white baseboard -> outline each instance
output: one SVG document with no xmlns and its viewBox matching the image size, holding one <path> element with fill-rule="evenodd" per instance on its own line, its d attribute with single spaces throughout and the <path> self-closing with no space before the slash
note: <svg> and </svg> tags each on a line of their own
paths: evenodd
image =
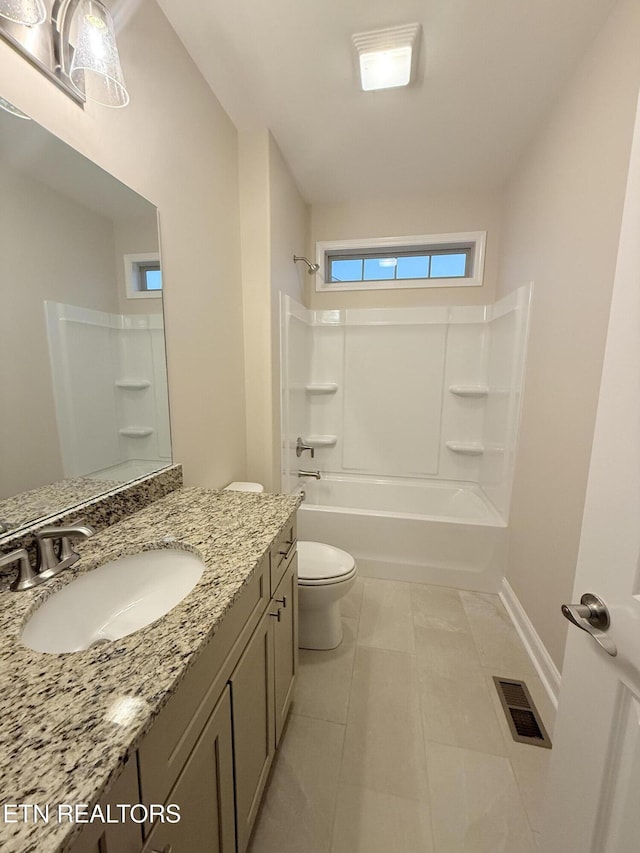
<svg viewBox="0 0 640 853">
<path fill-rule="evenodd" d="M 536 669 L 554 707 L 557 709 L 561 679 L 561 675 L 511 586 L 505 578 L 502 582 L 502 586 L 499 596 L 517 631 Z"/>
</svg>

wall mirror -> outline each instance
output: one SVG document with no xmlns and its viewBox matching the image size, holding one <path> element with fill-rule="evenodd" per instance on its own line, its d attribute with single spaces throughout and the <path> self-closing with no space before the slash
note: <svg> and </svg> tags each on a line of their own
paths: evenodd
<svg viewBox="0 0 640 853">
<path fill-rule="evenodd" d="M 2 400 L 0 404 L 0 538 L 24 526 L 172 464 L 157 211 L 153 205 L 34 122 L 0 108 L 0 361 Z"/>
</svg>

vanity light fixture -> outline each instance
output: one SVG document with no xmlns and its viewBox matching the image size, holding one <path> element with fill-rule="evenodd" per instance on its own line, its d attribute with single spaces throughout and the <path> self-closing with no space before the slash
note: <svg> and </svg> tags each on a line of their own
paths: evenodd
<svg viewBox="0 0 640 853">
<path fill-rule="evenodd" d="M 111 107 L 122 107 L 128 104 L 129 98 L 122 72 L 111 14 L 101 0 L 53 0 L 50 18 L 28 23 L 24 18 L 19 22 L 17 15 L 9 18 L 7 10 L 12 12 L 21 7 L 28 7 L 31 17 L 36 6 L 44 8 L 43 0 L 0 0 L 0 35 L 42 72 L 79 103 L 89 100 Z"/>
<path fill-rule="evenodd" d="M 419 23 L 356 34 L 351 38 L 356 51 L 362 89 L 366 91 L 407 86 L 415 76 L 418 48 L 418 39 L 421 27 Z"/>
<path fill-rule="evenodd" d="M 42 23 L 46 20 L 47 12 L 43 0 L 0 0 L 0 16 L 14 23 L 29 26 L 34 26 Z"/>
<path fill-rule="evenodd" d="M 98 0 L 81 0 L 76 14 L 78 25 L 76 43 L 69 74 L 72 83 L 87 99 L 112 107 L 125 107 L 129 102 L 129 97 L 122 72 L 115 36 L 112 18 L 107 8 Z"/>
</svg>

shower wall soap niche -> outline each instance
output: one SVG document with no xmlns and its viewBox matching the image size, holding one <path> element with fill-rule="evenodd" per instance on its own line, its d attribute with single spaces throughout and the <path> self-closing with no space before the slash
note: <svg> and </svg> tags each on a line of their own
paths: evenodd
<svg viewBox="0 0 640 853">
<path fill-rule="evenodd" d="M 471 384 L 451 384 L 449 388 L 450 393 L 460 397 L 475 398 L 483 398 L 487 396 L 489 392 L 488 386 L 479 384 L 475 385 Z"/>
<path fill-rule="evenodd" d="M 310 435 L 303 438 L 303 442 L 309 446 L 315 448 L 323 448 L 334 447 L 337 443 L 337 435 Z"/>
<path fill-rule="evenodd" d="M 140 439 L 148 437 L 154 433 L 154 429 L 151 427 L 128 427 L 119 429 L 119 434 L 124 437 Z"/>
<path fill-rule="evenodd" d="M 484 454 L 485 447 L 479 442 L 447 441 L 445 446 L 454 453 L 471 456 L 479 456 Z"/>
<path fill-rule="evenodd" d="M 122 389 L 131 390 L 143 390 L 149 388 L 152 384 L 150 380 L 146 379 L 119 379 L 115 381 L 115 386 Z"/>
<path fill-rule="evenodd" d="M 338 389 L 338 383 L 326 382 L 324 383 L 311 383 L 306 385 L 305 389 L 308 394 L 315 395 L 328 395 L 336 393 Z"/>
</svg>

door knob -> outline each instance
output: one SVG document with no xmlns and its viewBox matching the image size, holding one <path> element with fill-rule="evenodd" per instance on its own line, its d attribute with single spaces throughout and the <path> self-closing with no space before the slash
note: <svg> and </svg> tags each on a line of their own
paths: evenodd
<svg viewBox="0 0 640 853">
<path fill-rule="evenodd" d="M 617 649 L 614 643 L 605 633 L 610 625 L 610 615 L 606 604 L 596 595 L 586 592 L 581 598 L 580 604 L 563 604 L 561 608 L 562 614 L 574 625 L 590 634 L 597 643 L 611 656 L 617 656 Z"/>
</svg>

